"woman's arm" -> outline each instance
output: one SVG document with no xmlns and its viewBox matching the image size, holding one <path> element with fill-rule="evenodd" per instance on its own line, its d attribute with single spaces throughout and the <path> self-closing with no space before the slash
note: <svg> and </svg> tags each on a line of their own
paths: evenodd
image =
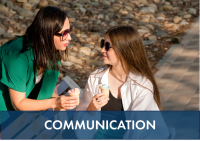
<svg viewBox="0 0 200 141">
<path fill-rule="evenodd" d="M 69 109 L 74 109 L 78 104 L 78 99 L 76 97 L 64 96 L 59 96 L 48 99 L 42 100 L 37 100 L 29 99 L 25 97 L 26 93 L 24 92 L 19 92 L 10 88 L 9 87 L 10 99 L 11 97 L 11 102 L 15 110 L 26 111 L 37 111 L 44 110 L 52 108 Z M 51 95 L 54 96 L 55 94 Z"/>
</svg>

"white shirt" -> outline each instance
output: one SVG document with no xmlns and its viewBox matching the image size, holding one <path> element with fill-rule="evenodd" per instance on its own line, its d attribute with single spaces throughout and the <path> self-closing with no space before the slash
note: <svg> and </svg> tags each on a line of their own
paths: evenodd
<svg viewBox="0 0 200 141">
<path fill-rule="evenodd" d="M 153 91 L 153 86 L 151 82 L 146 77 L 142 77 L 138 75 L 136 75 L 130 72 L 129 75 L 132 79 L 136 81 L 137 83 L 136 83 L 129 78 L 127 78 L 126 82 L 123 85 L 120 90 L 121 94 L 124 111 L 145 111 L 143 110 L 152 111 L 158 111 L 159 109 L 154 99 L 154 97 L 152 93 Z M 101 89 L 100 91 L 98 84 L 107 84 L 108 86 L 108 75 L 109 69 L 101 73 L 100 72 L 105 68 L 101 68 L 91 73 L 91 74 L 88 79 L 86 86 L 82 95 L 80 99 L 80 103 L 76 110 L 79 111 L 86 111 L 92 99 L 96 94 L 101 93 Z M 142 85 L 141 87 L 140 85 L 136 84 L 138 83 Z M 149 89 L 147 89 L 143 87 L 147 87 Z M 150 89 L 151 91 L 147 90 Z"/>
<path fill-rule="evenodd" d="M 41 74 L 36 77 L 36 84 L 38 84 L 41 80 L 43 76 L 43 71 Z"/>
</svg>

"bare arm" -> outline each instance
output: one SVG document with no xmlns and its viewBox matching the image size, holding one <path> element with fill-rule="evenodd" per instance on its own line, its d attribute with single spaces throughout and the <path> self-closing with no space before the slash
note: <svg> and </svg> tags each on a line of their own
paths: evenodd
<svg viewBox="0 0 200 141">
<path fill-rule="evenodd" d="M 45 110 L 51 108 L 69 109 L 72 109 L 76 107 L 77 104 L 78 106 L 78 100 L 76 97 L 62 96 L 53 97 L 57 95 L 53 94 L 52 97 L 53 98 L 42 100 L 37 100 L 29 99 L 25 97 L 26 93 L 24 92 L 19 92 L 14 90 L 10 88 L 9 87 L 10 99 L 11 97 L 11 102 L 15 110 L 24 111 L 36 111 Z"/>
</svg>

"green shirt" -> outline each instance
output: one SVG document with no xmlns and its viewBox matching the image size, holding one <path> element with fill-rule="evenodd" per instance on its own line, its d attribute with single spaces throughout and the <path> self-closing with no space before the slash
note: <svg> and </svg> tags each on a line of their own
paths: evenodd
<svg viewBox="0 0 200 141">
<path fill-rule="evenodd" d="M 13 106 L 12 106 L 9 94 L 8 87 L 20 92 L 25 92 L 26 94 L 26 98 L 27 98 L 35 86 L 37 74 L 36 66 L 34 64 L 34 58 L 32 48 L 22 53 L 19 52 L 22 50 L 23 42 L 23 38 L 21 37 L 17 39 L 16 39 L 9 44 L 8 43 L 8 42 L 4 44 L 0 47 L 0 111 L 7 111 L 14 110 Z M 59 72 L 51 69 L 49 70 L 45 70 L 44 73 L 43 78 L 42 85 L 37 98 L 39 100 L 51 98 L 59 75 Z"/>
</svg>

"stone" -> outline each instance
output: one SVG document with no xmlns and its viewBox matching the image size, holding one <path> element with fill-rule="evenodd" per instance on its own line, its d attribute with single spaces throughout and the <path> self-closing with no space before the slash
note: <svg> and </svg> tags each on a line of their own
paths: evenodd
<svg viewBox="0 0 200 141">
<path fill-rule="evenodd" d="M 15 37 L 15 36 L 8 33 L 4 33 L 3 36 L 3 38 L 10 39 Z"/>
<path fill-rule="evenodd" d="M 97 17 L 97 19 L 104 19 L 104 14 L 99 14 Z"/>
<path fill-rule="evenodd" d="M 141 19 L 138 21 L 143 22 L 146 23 L 144 22 L 148 23 L 150 21 L 151 17 L 147 15 L 141 16 Z"/>
<path fill-rule="evenodd" d="M 188 19 L 191 18 L 192 15 L 191 14 L 187 14 L 183 16 L 184 19 Z"/>
<path fill-rule="evenodd" d="M 15 0 L 18 2 L 27 3 L 27 0 Z"/>
<path fill-rule="evenodd" d="M 139 34 L 142 35 L 148 33 L 150 32 L 144 29 L 138 29 Z"/>
<path fill-rule="evenodd" d="M 0 0 L 0 4 L 3 5 L 5 5 L 7 1 L 8 0 Z"/>
<path fill-rule="evenodd" d="M 152 0 L 156 3 L 160 2 L 160 0 Z"/>
<path fill-rule="evenodd" d="M 13 5 L 12 1 L 7 1 L 6 6 L 12 9 L 14 9 L 14 5 Z M 1 9 L 1 8 L 0 7 L 0 9 Z"/>
<path fill-rule="evenodd" d="M 144 5 L 148 4 L 147 0 L 138 0 L 140 4 L 144 4 Z"/>
<path fill-rule="evenodd" d="M 175 16 L 173 20 L 175 22 L 173 23 L 177 23 L 176 24 L 180 22 L 182 18 L 178 16 Z"/>
<path fill-rule="evenodd" d="M 190 14 L 196 15 L 197 11 L 195 8 L 189 8 L 188 11 L 189 15 Z"/>
<path fill-rule="evenodd" d="M 77 52 L 78 50 L 78 48 L 77 47 L 73 47 L 73 51 Z"/>
<path fill-rule="evenodd" d="M 157 20 L 166 20 L 166 18 L 162 17 L 157 17 Z"/>
<path fill-rule="evenodd" d="M 17 11 L 20 16 L 29 17 L 33 16 L 33 12 L 26 9 L 19 9 L 21 10 Z"/>
<path fill-rule="evenodd" d="M 119 12 L 119 14 L 124 15 L 128 14 L 128 11 L 124 10 L 121 9 Z"/>
<path fill-rule="evenodd" d="M 134 17 L 135 16 L 131 13 L 129 13 L 126 15 L 126 19 L 127 18 L 133 19 Z"/>
<path fill-rule="evenodd" d="M 78 69 L 82 69 L 83 67 L 82 66 L 78 64 L 74 64 L 74 67 Z"/>
<path fill-rule="evenodd" d="M 152 7 L 143 7 L 140 11 L 140 13 L 155 13 L 155 9 Z"/>
<path fill-rule="evenodd" d="M 81 7 L 80 6 L 79 10 L 81 13 L 85 13 L 86 11 L 86 9 Z"/>
<path fill-rule="evenodd" d="M 72 78 L 76 76 L 76 74 L 72 72 L 68 73 L 68 75 Z"/>
<path fill-rule="evenodd" d="M 112 21 L 108 24 L 111 26 L 117 26 L 119 24 L 114 21 Z"/>
<path fill-rule="evenodd" d="M 90 2 L 90 5 L 95 6 L 99 6 L 101 5 L 97 2 Z"/>
<path fill-rule="evenodd" d="M 163 3 L 166 5 L 172 5 L 168 2 Z"/>
<path fill-rule="evenodd" d="M 151 45 L 155 43 L 155 41 L 148 40 L 144 40 L 142 41 L 144 46 Z"/>
<path fill-rule="evenodd" d="M 69 61 L 82 65 L 82 63 L 81 59 L 79 59 L 74 56 L 69 55 L 68 57 Z"/>
<path fill-rule="evenodd" d="M 92 49 L 93 47 L 94 49 L 94 46 L 90 44 L 85 44 L 84 47 L 88 47 Z"/>
<path fill-rule="evenodd" d="M 111 4 L 112 3 L 106 0 L 103 0 L 100 2 L 104 5 L 109 5 L 110 7 Z"/>
<path fill-rule="evenodd" d="M 8 12 L 8 8 L 0 4 L 0 11 L 1 13 L 6 12 Z"/>
<path fill-rule="evenodd" d="M 167 37 L 168 35 L 168 34 L 161 30 L 159 30 L 158 32 L 157 30 L 156 36 L 163 37 Z"/>
<path fill-rule="evenodd" d="M 6 31 L 1 27 L 0 28 L 0 35 L 3 35 Z"/>
<path fill-rule="evenodd" d="M 90 56 L 93 57 L 97 54 L 99 53 L 99 51 L 95 49 L 94 48 L 91 52 Z"/>
<path fill-rule="evenodd" d="M 157 11 L 157 5 L 156 5 L 152 3 L 147 5 L 149 6 L 147 7 L 152 7 L 156 10 L 154 11 Z"/>
<path fill-rule="evenodd" d="M 91 49 L 87 47 L 81 47 L 79 50 L 79 52 L 89 56 L 91 52 Z"/>
<path fill-rule="evenodd" d="M 181 37 L 175 36 L 174 36 L 172 40 L 174 43 L 181 43 Z"/>
<path fill-rule="evenodd" d="M 150 24 L 145 24 L 144 26 L 151 30 L 154 30 L 154 26 Z"/>
<path fill-rule="evenodd" d="M 164 5 L 160 7 L 159 10 L 160 11 L 169 11 L 173 9 L 174 8 L 170 5 Z"/>
<path fill-rule="evenodd" d="M 91 32 L 100 32 L 101 30 L 101 26 L 97 25 L 93 25 L 91 29 Z"/>
<path fill-rule="evenodd" d="M 134 9 L 130 6 L 125 5 L 127 6 L 124 7 L 129 11 L 132 11 Z"/>
<path fill-rule="evenodd" d="M 41 0 L 38 5 L 39 9 L 40 8 L 48 6 L 48 4 L 49 4 L 47 0 Z"/>
<path fill-rule="evenodd" d="M 41 1 L 39 0 L 28 0 L 29 3 L 31 3 L 37 4 Z"/>
<path fill-rule="evenodd" d="M 23 8 L 29 10 L 33 9 L 32 8 L 32 5 L 29 3 L 23 3 Z"/>
<path fill-rule="evenodd" d="M 58 6 L 59 4 L 59 2 L 55 0 L 47 0 L 49 5 L 54 6 Z"/>
<path fill-rule="evenodd" d="M 165 14 L 161 13 L 157 13 L 156 16 L 157 17 L 164 17 L 165 19 Z"/>
<path fill-rule="evenodd" d="M 157 37 L 155 35 L 151 35 L 147 37 L 148 40 L 157 41 Z"/>
<path fill-rule="evenodd" d="M 176 25 L 173 23 L 164 23 L 165 28 L 166 27 L 171 27 Z"/>
<path fill-rule="evenodd" d="M 103 61 L 90 60 L 86 60 L 86 65 L 88 65 L 93 66 L 91 65 L 98 66 L 103 66 L 104 65 Z"/>
<path fill-rule="evenodd" d="M 179 25 L 188 25 L 189 23 L 184 19 L 180 21 L 182 22 L 179 23 Z"/>
<path fill-rule="evenodd" d="M 65 66 L 69 67 L 73 65 L 75 63 L 73 63 L 69 61 L 61 61 L 61 63 L 64 67 Z"/>
</svg>

